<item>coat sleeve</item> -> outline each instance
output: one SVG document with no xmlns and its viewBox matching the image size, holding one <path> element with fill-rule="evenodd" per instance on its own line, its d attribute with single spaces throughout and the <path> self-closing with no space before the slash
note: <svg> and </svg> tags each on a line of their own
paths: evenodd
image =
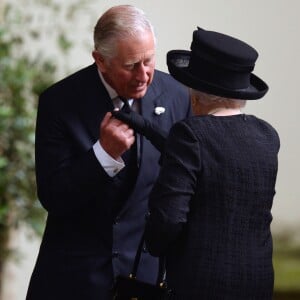
<svg viewBox="0 0 300 300">
<path fill-rule="evenodd" d="M 37 116 L 35 150 L 37 187 L 38 197 L 41 203 L 49 213 L 57 215 L 64 215 L 77 214 L 90 204 L 89 202 L 96 197 L 100 198 L 111 179 L 108 176 L 95 157 L 92 147 L 93 142 L 90 139 L 90 145 L 82 124 L 78 123 L 71 129 L 66 117 L 64 110 L 60 110 L 54 103 L 56 103 L 55 98 L 53 94 L 44 93 L 40 97 Z"/>
<path fill-rule="evenodd" d="M 184 122 L 180 122 L 173 127 L 167 140 L 166 147 L 159 176 L 150 195 L 149 204 L 149 215 L 147 223 L 145 236 L 147 248 L 152 255 L 159 256 L 163 254 L 167 249 L 180 235 L 184 226 L 188 219 L 188 215 L 190 208 L 190 202 L 195 192 L 197 184 L 197 179 L 200 174 L 201 170 L 200 150 L 199 143 L 189 126 Z"/>
</svg>

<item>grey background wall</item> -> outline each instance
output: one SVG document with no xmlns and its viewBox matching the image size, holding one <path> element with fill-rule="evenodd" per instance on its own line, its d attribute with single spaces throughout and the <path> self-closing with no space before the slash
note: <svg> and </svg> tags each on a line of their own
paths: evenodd
<svg viewBox="0 0 300 300">
<path fill-rule="evenodd" d="M 277 232 L 287 228 L 300 229 L 300 193 L 298 179 L 300 144 L 299 137 L 300 122 L 298 118 L 299 101 L 298 88 L 300 81 L 299 71 L 300 67 L 300 26 L 299 22 L 300 0 L 253 0 L 249 1 L 237 0 L 189 0 L 183 1 L 169 0 L 111 1 L 89 0 L 73 28 L 70 28 L 75 44 L 66 63 L 57 58 L 58 64 L 68 64 L 71 70 L 75 70 L 93 62 L 90 53 L 93 47 L 92 40 L 92 31 L 97 18 L 110 6 L 121 4 L 133 4 L 143 9 L 152 21 L 156 31 L 158 41 L 157 48 L 157 68 L 167 71 L 165 60 L 166 52 L 171 49 L 189 49 L 193 31 L 198 26 L 210 30 L 220 31 L 244 40 L 256 48 L 260 55 L 254 72 L 270 85 L 270 90 L 263 100 L 248 102 L 244 112 L 254 114 L 267 120 L 278 130 L 281 138 L 281 148 L 279 158 L 279 170 L 277 182 L 277 192 L 274 200 L 273 213 L 273 231 Z M 4 294 L 0 299 L 5 300 L 21 300 L 25 298 L 26 289 L 36 256 L 39 244 L 39 240 L 25 241 L 22 232 L 17 232 L 14 244 L 23 250 L 23 258 L 18 265 L 12 264 L 8 265 Z M 46 39 L 42 46 L 48 48 L 51 54 L 51 39 Z M 65 4 L 73 0 L 65 0 Z M 58 20 L 48 20 L 53 23 Z"/>
</svg>

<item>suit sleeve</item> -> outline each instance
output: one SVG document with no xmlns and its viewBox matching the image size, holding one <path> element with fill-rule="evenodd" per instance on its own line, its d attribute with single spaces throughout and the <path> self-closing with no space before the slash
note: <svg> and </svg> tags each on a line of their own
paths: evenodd
<svg viewBox="0 0 300 300">
<path fill-rule="evenodd" d="M 90 201 L 98 196 L 99 200 L 105 188 L 110 181 L 109 177 L 96 159 L 92 146 L 89 146 L 83 125 L 72 131 L 68 129 L 65 113 L 53 104 L 56 102 L 52 94 L 50 97 L 47 93 L 41 95 L 38 108 L 36 131 L 36 144 L 35 148 L 37 189 L 39 200 L 48 212 L 57 215 L 62 215 L 77 214 L 88 206 Z"/>
<path fill-rule="evenodd" d="M 159 256 L 163 254 L 167 249 L 180 235 L 184 226 L 187 221 L 190 208 L 190 202 L 195 192 L 197 183 L 197 179 L 201 171 L 200 151 L 199 144 L 192 131 L 184 122 L 180 122 L 173 127 L 167 140 L 166 148 L 159 176 L 150 195 L 149 204 L 149 215 L 146 227 L 146 231 L 145 235 L 147 248 L 152 255 Z"/>
</svg>

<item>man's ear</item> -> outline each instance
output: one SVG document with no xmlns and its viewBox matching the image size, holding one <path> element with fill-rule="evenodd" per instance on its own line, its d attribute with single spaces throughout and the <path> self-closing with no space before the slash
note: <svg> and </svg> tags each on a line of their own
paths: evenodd
<svg viewBox="0 0 300 300">
<path fill-rule="evenodd" d="M 98 51 L 94 50 L 92 53 L 92 55 L 97 66 L 99 70 L 103 73 L 105 73 L 106 70 L 106 66 L 105 61 L 103 57 Z"/>
</svg>

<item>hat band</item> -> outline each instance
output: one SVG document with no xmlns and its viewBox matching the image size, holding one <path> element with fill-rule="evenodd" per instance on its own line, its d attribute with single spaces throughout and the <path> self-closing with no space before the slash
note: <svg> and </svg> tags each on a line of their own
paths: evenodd
<svg viewBox="0 0 300 300">
<path fill-rule="evenodd" d="M 198 42 L 194 41 L 193 41 L 191 46 L 192 54 L 202 60 L 204 60 L 212 64 L 217 65 L 226 69 L 235 71 L 248 72 L 252 72 L 254 68 L 255 62 L 256 61 L 250 60 L 246 61 L 245 58 L 243 62 L 235 62 L 234 63 L 233 58 L 230 58 L 224 54 L 220 53 L 220 51 L 206 48 L 204 45 L 198 45 Z"/>
<path fill-rule="evenodd" d="M 188 68 L 191 74 L 199 79 L 199 80 L 204 81 L 216 86 L 220 86 L 227 89 L 236 90 L 245 89 L 250 86 L 250 72 L 235 71 L 226 69 L 201 59 L 192 55 L 189 64 Z"/>
</svg>

